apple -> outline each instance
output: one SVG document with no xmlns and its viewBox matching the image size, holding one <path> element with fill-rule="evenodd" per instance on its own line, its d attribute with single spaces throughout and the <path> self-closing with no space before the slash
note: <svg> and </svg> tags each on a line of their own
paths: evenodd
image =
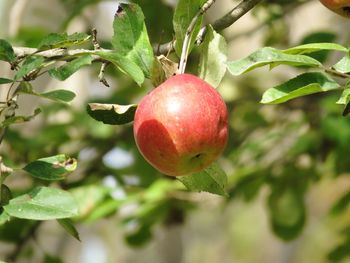
<svg viewBox="0 0 350 263">
<path fill-rule="evenodd" d="M 320 0 L 321 3 L 329 9 L 345 17 L 350 18 L 350 0 Z"/>
<path fill-rule="evenodd" d="M 152 166 L 165 175 L 174 176 L 179 176 L 191 174 L 202 170 L 216 160 L 225 148 L 228 138 L 228 115 L 226 106 L 220 95 L 210 84 L 191 74 L 180 74 L 171 77 L 144 97 L 137 108 L 134 121 L 134 135 L 137 146 L 142 155 Z"/>
</svg>

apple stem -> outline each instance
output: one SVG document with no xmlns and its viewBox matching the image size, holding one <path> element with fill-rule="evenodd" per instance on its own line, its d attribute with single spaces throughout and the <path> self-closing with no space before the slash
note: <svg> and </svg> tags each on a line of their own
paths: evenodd
<svg viewBox="0 0 350 263">
<path fill-rule="evenodd" d="M 193 18 L 186 31 L 183 44 L 182 49 L 179 67 L 179 74 L 183 74 L 185 71 L 189 49 L 191 41 L 193 31 L 195 27 L 200 16 L 201 16 L 214 4 L 216 0 L 207 0 Z"/>
</svg>

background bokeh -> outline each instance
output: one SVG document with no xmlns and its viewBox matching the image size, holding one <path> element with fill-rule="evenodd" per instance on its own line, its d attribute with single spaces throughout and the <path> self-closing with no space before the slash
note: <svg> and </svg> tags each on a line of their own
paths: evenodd
<svg viewBox="0 0 350 263">
<path fill-rule="evenodd" d="M 94 263 L 116 262 L 193 263 L 254 263 L 271 262 L 276 263 L 349 262 L 350 246 L 350 209 L 348 205 L 350 197 L 350 119 L 341 116 L 342 107 L 335 103 L 340 94 L 336 92 L 300 98 L 281 105 L 272 106 L 259 104 L 263 91 L 296 75 L 306 69 L 282 67 L 269 71 L 266 67 L 236 78 L 227 74 L 218 89 L 226 101 L 230 115 L 230 139 L 224 154 L 219 161 L 229 177 L 229 199 L 205 193 L 190 193 L 180 190 L 179 183 L 159 174 L 143 160 L 136 148 L 132 134 L 132 125 L 108 126 L 95 121 L 86 114 L 86 102 L 100 102 L 124 104 L 138 102 L 152 87 L 150 81 L 139 87 L 129 78 L 112 67 L 108 67 L 106 77 L 112 87 L 106 88 L 98 80 L 99 64 L 82 69 L 63 83 L 43 75 L 32 83 L 39 92 L 62 87 L 73 91 L 78 95 L 70 105 L 50 103 L 21 94 L 18 113 L 31 114 L 39 105 L 44 112 L 29 123 L 12 126 L 1 145 L 0 152 L 6 164 L 16 168 L 43 156 L 65 153 L 78 158 L 79 167 L 62 186 L 72 191 L 81 205 L 83 214 L 75 220 L 82 242 L 77 241 L 65 233 L 55 221 L 42 222 L 35 238 L 27 243 L 17 262 L 55 262 L 57 255 L 65 262 Z M 284 48 L 306 42 L 334 42 L 350 46 L 350 20 L 333 14 L 317 1 L 301 1 L 275 0 L 265 2 L 223 32 L 229 46 L 229 60 L 239 59 L 264 46 Z M 52 32 L 89 32 L 95 26 L 102 46 L 107 48 L 113 32 L 112 23 L 118 1 L 78 0 L 0 0 L 0 38 L 8 39 L 14 46 L 36 47 L 43 37 Z M 142 8 L 152 44 L 168 42 L 173 38 L 172 17 L 176 0 L 135 0 Z M 33 222 L 26 220 L 14 220 L 0 227 L 0 259 L 12 250 Z M 210 23 L 230 10 L 239 1 L 223 0 L 215 3 L 206 16 L 205 22 Z M 30 187 L 34 182 L 27 175 L 17 172 L 7 180 L 8 185 L 20 192 Z M 316 55 L 326 64 L 332 65 L 340 58 L 340 54 L 324 52 Z M 189 60 L 188 72 L 197 73 L 198 50 L 194 49 Z M 14 76 L 8 66 L 0 62 L 0 76 L 5 77 Z M 170 54 L 170 59 L 177 60 L 174 54 Z"/>
</svg>

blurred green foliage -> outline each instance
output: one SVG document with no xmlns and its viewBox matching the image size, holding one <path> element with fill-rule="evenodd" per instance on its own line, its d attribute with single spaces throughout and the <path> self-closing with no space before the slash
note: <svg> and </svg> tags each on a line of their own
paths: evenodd
<svg viewBox="0 0 350 263">
<path fill-rule="evenodd" d="M 235 80 L 229 75 L 219 88 L 219 92 L 225 89 L 237 89 L 234 96 L 227 96 L 226 101 L 230 114 L 230 139 L 220 162 L 229 176 L 227 204 L 242 199 L 249 203 L 256 199 L 264 188 L 267 192 L 266 202 L 271 228 L 275 235 L 284 240 L 292 240 L 299 235 L 308 219 L 306 196 L 315 183 L 325 177 L 337 178 L 341 176 L 349 177 L 350 163 L 347 159 L 350 154 L 350 119 L 342 116 L 342 107 L 334 103 L 340 95 L 338 91 L 302 97 L 279 105 L 262 105 L 258 103 L 261 96 L 261 78 L 255 73 Z M 115 216 L 125 229 L 125 241 L 132 246 L 141 246 L 152 238 L 153 229 L 156 224 L 179 225 L 184 222 L 187 213 L 196 208 L 196 203 L 191 200 L 190 195 L 178 181 L 165 177 L 151 167 L 140 155 L 134 142 L 131 124 L 120 126 L 106 125 L 91 118 L 84 107 L 72 107 L 64 103 L 46 103 L 41 105 L 42 113 L 39 121 L 29 136 L 26 132 L 25 123 L 8 130 L 4 139 L 1 153 L 4 163 L 11 167 L 23 167 L 34 160 L 47 156 L 57 155 L 63 152 L 77 159 L 79 169 L 65 180 L 57 183 L 62 188 L 70 191 L 77 200 L 81 215 L 74 218 L 74 223 L 92 223 L 99 219 Z M 150 41 L 154 45 L 172 40 L 174 32 L 172 22 L 173 9 L 162 0 L 136 1 L 143 10 Z M 96 98 L 89 95 L 84 103 L 95 102 L 129 105 L 136 102 L 152 88 L 147 81 L 142 87 L 137 87 L 133 81 L 110 66 L 106 72 L 106 79 L 117 80 L 118 85 L 112 86 L 108 95 Z M 268 15 L 267 29 L 262 44 L 288 48 L 288 22 L 282 14 L 305 1 L 279 0 L 261 7 Z M 0 226 L 0 240 L 15 243 L 26 237 L 39 223 L 32 221 L 13 218 Z M 49 30 L 45 28 L 23 26 L 11 43 L 15 45 L 38 46 Z M 66 12 L 61 28 L 66 29 L 74 17 L 81 15 L 85 8 L 101 1 L 95 0 L 60 0 Z M 342 232 L 343 241 L 329 253 L 329 261 L 339 262 L 349 256 L 350 246 L 350 230 Z M 298 43 L 337 42 L 337 35 L 333 32 L 320 31 L 304 36 Z M 104 160 L 106 155 L 115 148 L 121 149 L 133 160 L 125 166 L 114 166 Z M 46 185 L 42 180 L 31 178 L 18 187 L 10 187 L 14 195 L 17 196 L 39 184 Z M 345 213 L 350 204 L 349 191 L 334 206 L 332 211 L 335 216 Z M 320 51 L 311 55 L 317 60 L 327 64 L 333 52 Z M 136 208 L 125 216 L 119 211 L 132 204 Z M 57 257 L 46 255 L 43 262 L 62 262 Z M 52 116 L 63 113 L 66 117 L 60 121 L 52 121 Z M 99 68 L 91 66 L 91 75 L 97 78 Z M 196 59 L 190 60 L 188 68 L 197 68 Z M 113 177 L 113 185 L 107 184 L 105 179 Z M 109 39 L 100 39 L 110 47 Z M 272 73 L 263 73 L 265 79 Z M 297 72 L 304 72 L 305 68 L 299 68 Z M 21 178 L 21 172 L 13 176 Z"/>
</svg>

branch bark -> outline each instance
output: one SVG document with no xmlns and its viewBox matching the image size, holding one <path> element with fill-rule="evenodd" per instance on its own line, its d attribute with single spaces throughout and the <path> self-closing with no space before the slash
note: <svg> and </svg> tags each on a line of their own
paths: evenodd
<svg viewBox="0 0 350 263">
<path fill-rule="evenodd" d="M 259 3 L 263 0 L 242 0 L 242 2 L 235 7 L 222 17 L 218 19 L 212 23 L 214 30 L 219 31 L 224 29 L 230 26 L 234 23 L 253 8 Z M 174 40 L 167 43 L 160 45 L 157 49 L 160 55 L 161 54 L 165 54 L 174 50 L 176 40 Z M 206 29 L 207 25 L 203 27 L 202 27 L 196 39 L 198 39 L 195 41 L 199 44 L 202 42 L 204 37 L 206 33 Z"/>
<path fill-rule="evenodd" d="M 240 4 L 235 7 L 229 12 L 221 18 L 215 21 L 212 25 L 215 30 L 219 31 L 224 29 L 228 27 L 234 23 L 245 14 L 263 0 L 243 0 Z"/>
<path fill-rule="evenodd" d="M 42 222 L 43 221 L 36 221 L 31 227 L 28 231 L 16 244 L 16 246 L 14 250 L 8 255 L 7 255 L 5 260 L 9 262 L 15 262 L 20 254 L 22 250 L 31 239 L 34 238 L 36 233 Z"/>
<path fill-rule="evenodd" d="M 257 4 L 263 0 L 241 0 L 243 1 L 231 10 L 225 15 L 212 23 L 213 27 L 216 31 L 222 30 L 230 26 L 234 23 L 241 17 L 257 5 Z M 35 54 L 43 56 L 49 58 L 57 58 L 63 60 L 67 56 L 73 56 L 85 54 L 93 54 L 93 50 L 78 49 L 74 50 L 60 49 L 54 49 L 50 50 L 40 51 L 34 48 L 20 47 L 13 47 L 14 51 L 17 56 L 25 56 Z M 173 51 L 175 46 L 175 40 L 166 43 L 155 47 L 155 52 L 158 52 L 160 54 L 166 54 Z M 206 32 L 206 25 L 200 30 L 198 38 L 200 44 Z M 104 62 L 97 56 L 93 57 L 94 61 Z M 113 50 L 104 50 L 105 51 L 112 51 Z M 202 11 L 200 9 L 199 13 Z"/>
<path fill-rule="evenodd" d="M 182 49 L 180 62 L 179 66 L 179 70 L 180 74 L 184 73 L 186 65 L 189 49 L 191 37 L 193 31 L 200 16 L 201 16 L 214 4 L 216 0 L 209 0 L 204 3 L 204 4 L 193 18 L 186 32 L 184 40 Z"/>
</svg>

